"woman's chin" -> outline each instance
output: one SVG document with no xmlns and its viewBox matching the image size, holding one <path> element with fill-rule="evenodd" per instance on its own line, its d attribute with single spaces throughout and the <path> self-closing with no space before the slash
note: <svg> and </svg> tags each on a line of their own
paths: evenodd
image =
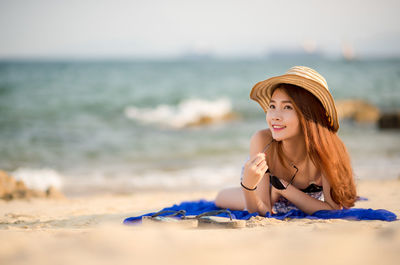
<svg viewBox="0 0 400 265">
<path fill-rule="evenodd" d="M 275 141 L 281 141 L 290 139 L 294 136 L 292 135 L 291 135 L 280 133 L 274 133 L 273 131 L 272 136 Z"/>
<path fill-rule="evenodd" d="M 280 134 L 276 134 L 272 133 L 272 138 L 276 141 L 285 141 L 290 140 L 297 139 L 297 137 L 301 136 L 299 135 L 290 135 L 286 134 L 284 135 Z"/>
<path fill-rule="evenodd" d="M 272 138 L 276 141 L 282 141 L 283 140 L 282 136 L 272 134 Z"/>
</svg>

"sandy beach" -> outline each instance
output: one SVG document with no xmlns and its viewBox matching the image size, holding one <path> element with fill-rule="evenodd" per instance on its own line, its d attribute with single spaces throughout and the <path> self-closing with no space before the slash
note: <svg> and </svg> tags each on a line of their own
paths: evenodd
<svg viewBox="0 0 400 265">
<path fill-rule="evenodd" d="M 123 218 L 157 210 L 185 200 L 213 199 L 218 191 L 210 192 L 145 192 L 129 195 L 107 195 L 61 199 L 40 199 L 0 201 L 0 264 L 157 264 L 161 263 L 174 264 L 268 264 L 280 264 L 291 262 L 302 264 L 319 261 L 330 264 L 398 264 L 400 257 L 400 222 L 329 220 L 311 220 L 307 219 L 280 221 L 272 219 L 258 218 L 248 221 L 248 227 L 241 229 L 184 229 L 173 227 L 122 226 Z M 400 215 L 400 179 L 382 181 L 372 180 L 362 180 L 357 183 L 360 196 L 368 197 L 368 201 L 358 201 L 356 207 L 364 208 L 386 209 Z"/>
</svg>

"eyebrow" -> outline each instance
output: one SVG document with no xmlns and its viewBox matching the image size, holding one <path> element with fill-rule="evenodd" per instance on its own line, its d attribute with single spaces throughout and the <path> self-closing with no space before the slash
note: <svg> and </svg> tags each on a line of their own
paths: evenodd
<svg viewBox="0 0 400 265">
<path fill-rule="evenodd" d="M 289 100 L 283 100 L 285 101 L 280 101 L 283 103 L 293 103 Z M 277 102 L 271 99 L 270 102 L 276 103 Z"/>
</svg>

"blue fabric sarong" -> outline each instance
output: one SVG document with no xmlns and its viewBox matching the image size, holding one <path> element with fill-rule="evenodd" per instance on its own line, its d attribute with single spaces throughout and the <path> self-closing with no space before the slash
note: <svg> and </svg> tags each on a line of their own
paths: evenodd
<svg viewBox="0 0 400 265">
<path fill-rule="evenodd" d="M 392 212 L 382 209 L 375 210 L 371 209 L 353 208 L 348 209 L 338 210 L 321 210 L 309 215 L 299 210 L 292 210 L 284 214 L 273 214 L 267 213 L 266 218 L 273 218 L 283 220 L 286 218 L 292 218 L 299 219 L 303 218 L 314 219 L 336 219 L 359 220 L 372 220 L 393 221 L 397 220 L 397 216 Z M 222 209 L 215 205 L 214 201 L 198 200 L 200 201 L 188 201 L 162 209 L 161 211 L 166 210 L 185 210 L 187 215 L 197 215 L 205 212 Z M 240 211 L 230 210 L 232 214 L 232 218 L 237 219 L 247 220 L 254 216 L 258 216 L 258 213 L 250 213 L 246 211 Z M 126 218 L 123 223 L 126 224 L 140 224 L 142 216 L 149 216 L 154 214 L 154 212 L 139 216 Z M 217 216 L 221 216 L 228 217 L 227 214 L 221 214 Z"/>
</svg>

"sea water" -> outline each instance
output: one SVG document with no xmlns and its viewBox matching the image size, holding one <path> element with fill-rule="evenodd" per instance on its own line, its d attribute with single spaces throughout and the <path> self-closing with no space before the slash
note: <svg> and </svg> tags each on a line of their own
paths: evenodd
<svg viewBox="0 0 400 265">
<path fill-rule="evenodd" d="M 237 184 L 242 164 L 248 155 L 249 139 L 254 132 L 267 127 L 264 113 L 257 103 L 249 99 L 249 93 L 253 85 L 272 76 L 282 74 L 293 65 L 306 65 L 319 71 L 327 80 L 330 90 L 336 100 L 353 98 L 366 100 L 386 111 L 400 108 L 400 60 L 345 61 L 319 58 L 294 60 L 265 58 L 254 60 L 214 60 L 128 61 L 0 62 L 0 168 L 25 181 L 29 186 L 42 189 L 52 185 L 71 195 L 92 192 L 133 192 L 137 190 L 168 189 L 214 189 Z M 398 178 L 400 174 L 400 132 L 395 130 L 380 131 L 375 124 L 359 124 L 342 121 L 339 134 L 348 148 L 352 158 L 356 178 Z M 194 126 L 203 115 L 215 119 L 214 123 Z M 227 120 L 222 118 L 228 116 L 232 117 Z"/>
</svg>

